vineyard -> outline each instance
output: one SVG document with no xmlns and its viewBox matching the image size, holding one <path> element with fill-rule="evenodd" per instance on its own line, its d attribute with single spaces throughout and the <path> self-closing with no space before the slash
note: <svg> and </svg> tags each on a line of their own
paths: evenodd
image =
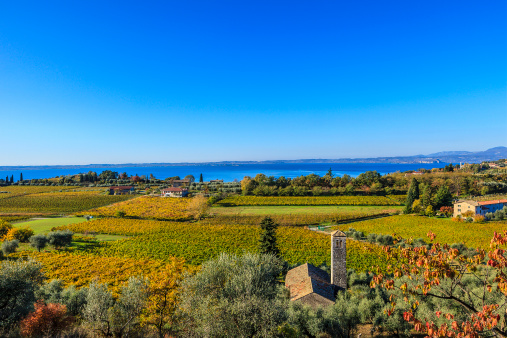
<svg viewBox="0 0 507 338">
<path fill-rule="evenodd" d="M 256 253 L 260 231 L 259 226 L 239 225 L 216 225 L 192 223 L 170 223 L 158 232 L 145 234 L 115 242 L 105 243 L 98 247 L 90 249 L 91 253 L 98 255 L 133 258 L 155 259 L 164 261 L 174 256 L 182 258 L 190 265 L 199 265 L 222 252 L 241 254 L 248 251 Z M 291 264 L 300 264 L 308 262 L 318 266 L 330 263 L 330 240 L 328 235 L 312 232 L 302 228 L 292 227 L 280 227 L 277 231 L 279 247 L 283 258 Z M 347 253 L 349 261 L 348 266 L 359 271 L 370 269 L 372 265 L 387 266 L 385 256 L 379 246 L 350 241 Z M 153 221 L 150 226 L 158 226 Z"/>
<path fill-rule="evenodd" d="M 55 228 L 58 230 L 63 230 L 67 229 L 77 233 L 97 233 L 101 234 L 124 235 L 130 236 L 155 232 L 159 232 L 172 227 L 185 227 L 187 223 L 150 220 L 118 219 L 120 218 L 101 218 L 103 219 L 94 220 L 86 222 L 62 226 Z"/>
<path fill-rule="evenodd" d="M 68 192 L 56 192 L 36 193 L 16 196 L 9 198 L 0 199 L 0 213 L 70 213 L 95 208 L 117 202 L 124 201 L 132 197 L 128 195 L 121 195 L 117 196 L 100 194 L 96 191 L 90 191 Z"/>
<path fill-rule="evenodd" d="M 333 205 L 340 205 L 363 206 L 369 205 L 388 206 L 400 205 L 401 203 L 389 198 L 382 196 L 339 196 L 305 197 L 277 197 L 271 196 L 267 197 L 251 196 L 231 196 L 219 201 L 218 204 L 224 206 L 305 206 L 316 205 L 314 206 Z"/>
<path fill-rule="evenodd" d="M 188 219 L 187 212 L 187 208 L 191 200 L 183 198 L 166 198 L 146 196 L 142 196 L 137 198 L 123 202 L 114 204 L 80 213 L 82 216 L 83 214 L 104 217 L 113 217 L 119 211 L 125 212 L 127 217 L 154 219 L 167 220 L 183 220 Z"/>
<path fill-rule="evenodd" d="M 362 231 L 366 233 L 389 234 L 390 235 L 394 233 L 404 238 L 420 238 L 427 239 L 427 233 L 430 231 L 436 234 L 436 242 L 445 243 L 451 244 L 456 243 L 463 243 L 470 247 L 488 249 L 492 235 L 495 231 L 501 233 L 507 229 L 507 222 L 501 222 L 474 223 L 454 222 L 448 219 L 431 218 L 419 216 L 407 215 L 394 216 L 364 221 L 356 222 L 351 225 L 355 230 Z M 349 225 L 338 227 L 342 230 L 347 230 Z"/>
<path fill-rule="evenodd" d="M 323 214 L 284 214 L 269 216 L 278 224 L 284 226 L 299 226 L 314 225 L 324 223 L 336 223 L 348 221 L 358 220 L 375 216 L 389 215 L 385 210 L 378 210 L 380 211 L 364 212 L 337 213 Z M 258 225 L 265 216 L 255 215 L 221 215 L 207 219 L 207 222 L 214 224 L 241 224 Z"/>
<path fill-rule="evenodd" d="M 126 282 L 130 276 L 143 276 L 148 278 L 154 282 L 167 278 L 178 279 L 186 269 L 181 259 L 167 257 L 164 261 L 122 258 L 114 257 L 102 257 L 91 255 L 83 255 L 79 254 L 46 252 L 39 253 L 34 251 L 15 254 L 19 257 L 23 256 L 25 257 L 29 256 L 43 264 L 46 276 L 50 279 L 61 279 L 67 285 L 74 285 L 78 287 L 88 286 L 91 281 L 96 280 L 101 283 L 107 283 L 115 292 L 119 291 L 121 283 Z"/>
</svg>

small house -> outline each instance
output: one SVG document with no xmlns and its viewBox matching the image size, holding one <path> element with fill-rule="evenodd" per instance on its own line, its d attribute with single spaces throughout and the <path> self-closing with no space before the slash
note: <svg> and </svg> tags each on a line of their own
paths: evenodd
<svg viewBox="0 0 507 338">
<path fill-rule="evenodd" d="M 161 195 L 163 197 L 187 197 L 188 195 L 188 189 L 184 188 L 174 187 L 168 187 L 170 188 L 163 189 Z"/>
<path fill-rule="evenodd" d="M 121 195 L 130 194 L 134 192 L 134 187 L 132 186 L 111 186 L 109 189 L 109 194 L 112 195 Z"/>
</svg>

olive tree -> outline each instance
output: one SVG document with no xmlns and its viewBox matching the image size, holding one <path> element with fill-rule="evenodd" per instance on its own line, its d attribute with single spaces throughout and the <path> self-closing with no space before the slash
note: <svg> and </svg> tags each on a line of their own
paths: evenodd
<svg viewBox="0 0 507 338">
<path fill-rule="evenodd" d="M 30 245 L 39 251 L 39 252 L 46 247 L 46 246 L 49 241 L 48 237 L 42 234 L 38 234 L 38 235 L 31 236 L 29 239 Z"/>
<path fill-rule="evenodd" d="M 245 254 L 241 256 L 225 254 L 203 264 L 202 269 L 196 275 L 187 277 L 182 283 L 181 289 L 180 308 L 186 336 L 213 337 L 270 337 L 275 336 L 279 325 L 286 319 L 287 298 L 282 296 L 286 293 L 276 280 L 283 270 L 283 262 L 272 254 Z"/>
<path fill-rule="evenodd" d="M 48 241 L 49 239 L 49 244 L 58 249 L 67 246 L 71 244 L 72 240 L 73 232 L 72 232 L 68 230 L 65 230 L 61 231 L 53 231 L 48 233 L 47 235 Z"/>
<path fill-rule="evenodd" d="M 94 330 L 104 336 L 124 337 L 129 335 L 134 330 L 139 328 L 139 317 L 146 305 L 148 297 L 148 284 L 147 280 L 137 277 L 131 277 L 126 285 L 122 287 L 120 295 L 116 300 L 108 289 L 106 284 L 101 284 L 94 282 L 90 284 L 86 298 L 86 304 L 83 310 L 83 317 L 86 323 Z"/>
<path fill-rule="evenodd" d="M 19 241 L 17 240 L 13 240 L 9 241 L 5 241 L 2 243 L 2 247 L 1 247 L 3 254 L 7 256 L 8 255 L 15 252 L 19 245 Z"/>
<path fill-rule="evenodd" d="M 17 323 L 20 319 L 24 317 L 33 310 L 33 305 L 36 300 L 35 292 L 40 286 L 45 278 L 41 271 L 42 267 L 40 263 L 30 260 L 27 261 L 5 261 L 0 264 L 0 328 L 5 328 Z"/>
</svg>

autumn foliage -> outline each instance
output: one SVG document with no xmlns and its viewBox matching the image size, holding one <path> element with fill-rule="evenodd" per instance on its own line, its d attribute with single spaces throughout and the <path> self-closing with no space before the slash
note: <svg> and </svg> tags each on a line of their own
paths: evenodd
<svg viewBox="0 0 507 338">
<path fill-rule="evenodd" d="M 74 318 L 67 314 L 67 309 L 65 305 L 52 303 L 46 305 L 41 301 L 35 303 L 35 311 L 28 315 L 28 317 L 21 321 L 20 326 L 22 335 L 27 337 L 54 336 L 68 328 L 73 324 Z"/>
<path fill-rule="evenodd" d="M 491 252 L 479 248 L 473 256 L 462 255 L 456 248 L 436 243 L 430 248 L 423 247 L 394 250 L 386 246 L 385 250 L 389 256 L 402 263 L 389 268 L 390 275 L 379 272 L 372 281 L 371 287 L 381 286 L 391 292 L 392 309 L 387 312 L 394 313 L 397 301 L 410 303 L 410 310 L 404 312 L 404 319 L 412 324 L 415 331 L 426 334 L 430 337 L 476 337 L 493 334 L 503 336 L 507 335 L 505 325 L 499 325 L 505 318 L 507 295 L 507 259 L 501 246 L 507 244 L 507 230 L 502 234 L 495 232 L 490 244 Z M 419 304 L 429 298 L 437 298 L 455 306 L 459 312 L 450 313 L 439 311 L 434 312 L 436 320 L 432 320 L 418 314 Z M 432 241 L 436 236 L 429 231 L 428 236 Z"/>
</svg>

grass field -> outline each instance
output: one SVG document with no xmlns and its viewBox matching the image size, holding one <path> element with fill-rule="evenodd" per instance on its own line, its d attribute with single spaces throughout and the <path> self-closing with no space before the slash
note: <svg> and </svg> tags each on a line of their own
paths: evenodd
<svg viewBox="0 0 507 338">
<path fill-rule="evenodd" d="M 400 211 L 404 208 L 401 206 L 238 206 L 234 207 L 215 207 L 211 208 L 211 213 L 219 215 L 275 215 L 298 214 L 321 214 L 344 213 L 350 213 L 354 212 L 361 213 L 392 212 Z"/>
<path fill-rule="evenodd" d="M 45 233 L 50 232 L 53 227 L 55 227 L 85 222 L 87 220 L 82 217 L 66 217 L 62 218 L 52 218 L 33 220 L 28 221 L 24 222 L 15 223 L 13 227 L 29 227 L 37 234 Z"/>
<path fill-rule="evenodd" d="M 398 215 L 370 220 L 355 222 L 354 223 L 336 227 L 342 230 L 348 230 L 350 228 L 367 233 L 388 234 L 390 235 L 394 233 L 404 238 L 421 238 L 428 240 L 427 233 L 430 231 L 436 234 L 436 238 L 435 242 L 451 244 L 456 243 L 463 243 L 469 247 L 489 249 L 490 241 L 495 231 L 503 233 L 507 228 L 507 222 L 466 223 L 462 222 L 454 222 L 447 218 L 431 218 L 422 216 L 406 215 Z"/>
</svg>

